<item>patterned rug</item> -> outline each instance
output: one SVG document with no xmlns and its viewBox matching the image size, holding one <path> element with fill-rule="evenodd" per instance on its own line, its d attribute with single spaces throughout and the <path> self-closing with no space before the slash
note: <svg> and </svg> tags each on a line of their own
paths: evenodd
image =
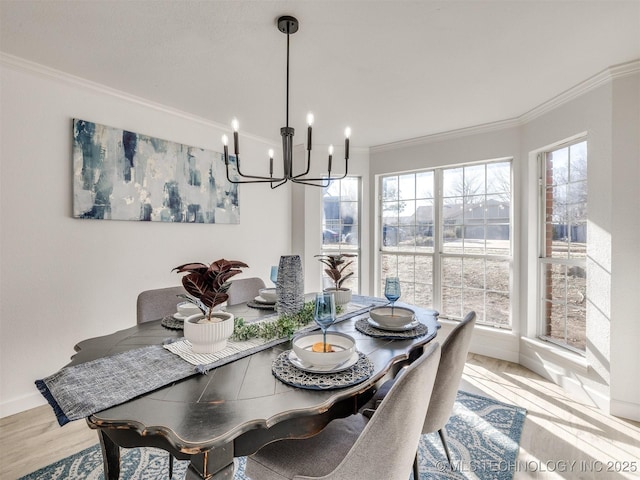
<svg viewBox="0 0 640 480">
<path fill-rule="evenodd" d="M 458 395 L 453 414 L 445 428 L 448 436 L 448 443 L 455 469 L 450 470 L 437 432 L 422 436 L 420 444 L 420 480 L 437 479 L 478 479 L 507 480 L 512 479 L 519 447 L 519 442 L 526 413 L 525 409 L 461 391 Z M 101 451 L 98 444 L 23 477 L 18 480 L 103 480 Z M 162 450 L 151 448 L 122 449 L 121 462 L 121 479 L 140 480 L 153 480 L 168 478 L 168 454 Z M 183 480 L 189 462 L 175 460 L 173 479 Z M 237 458 L 234 480 L 249 480 L 244 474 L 245 458 Z"/>
</svg>

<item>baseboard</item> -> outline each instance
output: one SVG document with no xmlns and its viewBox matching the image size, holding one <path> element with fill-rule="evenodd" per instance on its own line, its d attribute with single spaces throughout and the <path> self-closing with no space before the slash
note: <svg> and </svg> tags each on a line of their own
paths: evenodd
<svg viewBox="0 0 640 480">
<path fill-rule="evenodd" d="M 640 423 L 640 405 L 636 403 L 628 402 L 612 399 L 610 402 L 610 414 L 619 417 L 635 421 Z"/>
<path fill-rule="evenodd" d="M 0 418 L 6 417 L 47 404 L 46 401 L 42 395 L 38 392 L 34 392 L 34 393 L 26 395 L 7 401 L 0 403 Z"/>
</svg>

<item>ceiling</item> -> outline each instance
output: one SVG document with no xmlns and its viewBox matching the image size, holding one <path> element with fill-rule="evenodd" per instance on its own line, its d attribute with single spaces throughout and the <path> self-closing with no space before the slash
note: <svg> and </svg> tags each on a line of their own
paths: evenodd
<svg viewBox="0 0 640 480">
<path fill-rule="evenodd" d="M 286 37 L 276 29 L 276 18 L 286 14 L 299 18 L 300 30 L 291 37 L 291 126 L 298 128 L 296 143 L 303 143 L 306 113 L 311 110 L 315 114 L 314 140 L 320 144 L 341 143 L 345 125 L 353 128 L 351 146 L 368 147 L 517 117 L 608 67 L 640 58 L 640 0 L 634 1 L 344 1 L 152 1 L 60 1 L 0 0 L 0 51 L 13 55 L 226 125 L 236 116 L 242 132 L 279 142 L 279 128 L 285 125 L 285 67 Z"/>
</svg>

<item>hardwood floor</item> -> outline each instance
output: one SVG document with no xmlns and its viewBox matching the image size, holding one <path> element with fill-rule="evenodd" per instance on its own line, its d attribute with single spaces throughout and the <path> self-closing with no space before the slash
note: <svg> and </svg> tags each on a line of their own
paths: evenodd
<svg viewBox="0 0 640 480">
<path fill-rule="evenodd" d="M 515 479 L 543 478 L 586 479 L 609 479 L 640 478 L 640 424 L 608 415 L 597 409 L 577 402 L 568 396 L 561 388 L 520 365 L 471 354 L 465 368 L 461 389 L 524 407 L 527 411 L 516 467 Z M 0 419 L 0 480 L 13 480 L 64 457 L 97 443 L 97 434 L 81 420 L 59 427 L 50 408 L 43 406 L 15 415 Z M 462 464 L 460 469 L 471 468 Z"/>
</svg>

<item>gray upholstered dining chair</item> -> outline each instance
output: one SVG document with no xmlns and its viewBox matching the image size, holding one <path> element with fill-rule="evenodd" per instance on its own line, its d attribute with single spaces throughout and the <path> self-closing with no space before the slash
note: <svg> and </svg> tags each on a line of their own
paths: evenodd
<svg viewBox="0 0 640 480">
<path fill-rule="evenodd" d="M 421 426 L 428 405 L 423 400 L 430 397 L 440 356 L 440 346 L 436 341 L 425 348 L 424 354 L 407 368 L 406 373 L 395 383 L 370 419 L 360 414 L 332 421 L 318 434 L 305 439 L 290 439 L 273 442 L 247 458 L 246 475 L 253 480 L 314 479 L 321 480 L 368 480 L 373 479 L 396 480 L 407 480 L 411 471 L 412 458 L 418 446 Z"/>
<path fill-rule="evenodd" d="M 422 428 L 422 434 L 438 432 L 450 467 L 452 465 L 450 452 L 447 443 L 444 427 L 447 423 L 451 415 L 457 394 L 467 356 L 476 319 L 475 311 L 470 311 L 464 318 L 450 333 L 443 342 L 440 362 L 434 386 Z M 369 405 L 374 405 L 380 402 L 387 394 L 394 382 L 403 374 L 402 369 L 395 378 L 385 383 L 378 391 Z M 418 452 L 417 450 L 413 468 L 414 478 L 419 478 L 418 461 Z"/>
<path fill-rule="evenodd" d="M 186 293 L 185 289 L 181 286 L 149 290 L 141 292 L 137 298 L 137 324 L 160 319 L 169 314 L 176 313 L 176 305 L 182 301 L 177 295 Z"/>
<path fill-rule="evenodd" d="M 233 305 L 246 302 L 252 300 L 259 295 L 259 290 L 266 287 L 263 280 L 257 277 L 252 277 L 248 278 L 244 278 L 231 281 L 231 286 L 227 292 L 229 296 L 227 301 L 227 305 Z"/>
<path fill-rule="evenodd" d="M 164 288 L 149 290 L 141 292 L 137 298 L 137 323 L 139 324 L 160 319 L 171 314 L 176 313 L 176 305 L 182 301 L 176 296 L 187 292 L 182 286 Z M 169 478 L 172 479 L 173 469 L 173 456 L 169 453 Z"/>
</svg>

